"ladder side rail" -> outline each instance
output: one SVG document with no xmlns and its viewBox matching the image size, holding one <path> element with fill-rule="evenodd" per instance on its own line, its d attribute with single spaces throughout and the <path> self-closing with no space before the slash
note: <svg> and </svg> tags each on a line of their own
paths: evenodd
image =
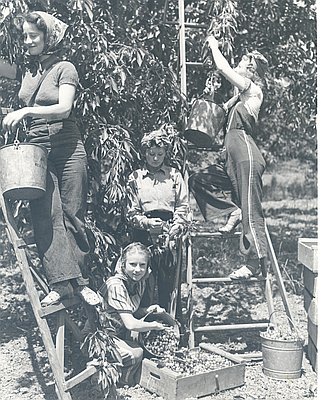
<svg viewBox="0 0 321 400">
<path fill-rule="evenodd" d="M 266 223 L 265 226 L 265 231 L 267 240 L 269 257 L 271 262 L 272 267 L 275 277 L 277 281 L 283 303 L 287 317 L 288 317 L 289 323 L 291 328 L 294 327 L 293 319 L 288 300 L 285 288 L 280 270 L 276 256 L 274 251 L 273 246 L 268 229 Z"/>
<path fill-rule="evenodd" d="M 192 240 L 189 236 L 186 242 L 186 260 L 187 268 L 186 277 L 188 289 L 187 305 L 188 319 L 188 335 L 189 337 L 188 342 L 189 348 L 195 347 L 195 342 L 193 322 L 193 313 L 194 315 L 193 306 L 193 281 L 192 270 L 193 266 L 192 253 Z"/>
<path fill-rule="evenodd" d="M 28 261 L 24 249 L 19 248 L 17 244 L 20 238 L 14 219 L 11 212 L 9 202 L 3 197 L 1 187 L 0 190 L 0 206 L 1 206 L 9 235 L 9 239 L 14 249 L 24 282 L 30 301 L 42 338 L 55 379 L 57 391 L 60 400 L 72 400 L 71 394 L 65 391 L 65 382 L 64 377 L 61 371 L 62 367 L 58 358 L 55 347 L 47 321 L 42 319 L 39 314 L 41 307 L 40 302 L 29 267 Z"/>
<path fill-rule="evenodd" d="M 180 288 L 179 288 L 181 280 L 182 260 L 182 250 L 183 242 L 182 238 L 180 238 L 176 240 L 176 250 L 175 261 L 174 261 L 176 269 L 175 273 L 174 282 L 174 287 L 171 294 L 170 305 L 170 314 L 174 319 L 176 316 L 177 308 L 177 304 L 180 294 Z"/>
<path fill-rule="evenodd" d="M 57 313 L 57 319 L 56 324 L 57 328 L 56 337 L 56 350 L 61 369 L 61 373 L 64 374 L 64 354 L 65 334 L 65 320 L 63 311 Z"/>
<path fill-rule="evenodd" d="M 272 289 L 271 284 L 271 275 L 269 272 L 266 274 L 265 287 L 265 296 L 267 303 L 268 311 L 270 320 L 274 323 L 275 322 L 274 315 L 274 306 Z"/>
<path fill-rule="evenodd" d="M 179 54 L 180 74 L 181 92 L 183 96 L 187 97 L 186 74 L 186 60 L 185 29 L 185 9 L 184 0 L 178 0 L 179 2 L 179 47 L 180 51 Z"/>
</svg>

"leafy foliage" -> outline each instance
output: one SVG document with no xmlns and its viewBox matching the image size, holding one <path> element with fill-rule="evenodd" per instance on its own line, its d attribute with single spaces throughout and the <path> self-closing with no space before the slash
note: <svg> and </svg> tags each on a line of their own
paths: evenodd
<svg viewBox="0 0 321 400">
<path fill-rule="evenodd" d="M 0 55 L 19 64 L 23 62 L 21 55 L 21 44 L 13 23 L 13 16 L 28 9 L 52 12 L 70 25 L 67 35 L 65 52 L 67 57 L 77 66 L 80 78 L 80 86 L 76 101 L 76 108 L 84 136 L 89 161 L 90 183 L 88 224 L 94 249 L 91 259 L 92 268 L 101 278 L 109 274 L 119 245 L 126 240 L 127 229 L 124 210 L 129 199 L 126 189 L 127 174 L 140 164 L 138 145 L 143 133 L 156 128 L 163 123 L 171 123 L 178 132 L 182 132 L 192 99 L 201 95 L 211 65 L 205 62 L 202 67 L 188 67 L 188 97 L 182 96 L 179 85 L 179 49 L 177 24 L 178 10 L 177 1 L 155 2 L 148 0 L 3 0 L 0 7 Z M 185 0 L 185 14 L 187 23 L 206 24 L 204 29 L 186 28 L 186 53 L 188 61 L 200 61 L 202 57 L 202 44 L 206 35 L 211 32 L 219 37 L 222 50 L 234 66 L 245 51 L 259 49 L 270 60 L 270 70 L 267 78 L 264 103 L 258 139 L 268 161 L 273 162 L 279 159 L 299 158 L 315 165 L 316 157 L 316 15 L 314 2 L 310 0 L 286 0 L 279 2 L 272 0 L 239 1 L 235 0 Z M 2 88 L 0 99 L 4 105 L 17 107 L 17 86 L 1 79 Z M 172 165 L 184 165 L 188 154 L 181 138 L 177 134 L 173 139 Z M 229 85 L 224 82 L 222 97 L 229 94 Z"/>
<path fill-rule="evenodd" d="M 101 387 L 106 398 L 113 393 L 115 394 L 115 388 L 120 376 L 120 369 L 122 365 L 122 360 L 120 355 L 114 344 L 112 337 L 105 331 L 98 329 L 95 332 L 88 334 L 82 344 L 82 348 L 86 349 L 91 360 L 87 365 L 94 365 L 98 370 L 98 383 Z"/>
</svg>

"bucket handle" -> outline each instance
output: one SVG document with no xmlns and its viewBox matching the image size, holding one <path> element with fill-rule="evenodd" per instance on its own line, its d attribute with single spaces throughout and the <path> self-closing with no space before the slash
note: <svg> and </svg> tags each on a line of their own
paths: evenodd
<svg viewBox="0 0 321 400">
<path fill-rule="evenodd" d="M 16 150 L 18 150 L 20 144 L 19 137 L 19 126 L 16 131 L 15 138 L 13 142 L 14 148 Z"/>
<path fill-rule="evenodd" d="M 284 313 L 290 323 L 291 324 L 289 324 L 292 331 L 294 329 L 299 338 L 300 336 L 298 330 L 293 321 L 285 312 L 286 311 L 279 310 L 275 310 L 270 314 L 269 319 L 268 328 L 270 328 L 271 324 L 271 318 L 273 314 L 278 313 Z"/>
</svg>

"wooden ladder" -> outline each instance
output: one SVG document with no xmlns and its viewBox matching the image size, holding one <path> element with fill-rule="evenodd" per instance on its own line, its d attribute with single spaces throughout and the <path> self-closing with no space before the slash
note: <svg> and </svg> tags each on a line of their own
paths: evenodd
<svg viewBox="0 0 321 400">
<path fill-rule="evenodd" d="M 90 366 L 66 381 L 64 374 L 64 354 L 65 332 L 66 325 L 70 329 L 75 338 L 80 341 L 82 337 L 81 331 L 76 324 L 71 318 L 68 312 L 69 308 L 80 303 L 80 299 L 76 296 L 70 299 L 63 300 L 61 303 L 43 308 L 40 303 L 39 296 L 35 285 L 38 284 L 45 294 L 49 293 L 49 288 L 45 282 L 35 270 L 28 258 L 27 247 L 32 244 L 21 237 L 18 231 L 11 209 L 9 201 L 3 195 L 0 187 L 0 206 L 2 210 L 6 226 L 6 230 L 8 238 L 12 245 L 17 259 L 26 289 L 32 308 L 47 354 L 52 371 L 54 376 L 56 392 L 59 400 L 72 400 L 70 390 L 75 386 L 91 376 L 97 371 L 94 366 Z M 56 323 L 55 342 L 48 324 L 47 317 L 53 315 L 54 313 L 56 317 Z"/>
<path fill-rule="evenodd" d="M 212 278 L 193 277 L 193 238 L 224 239 L 230 238 L 231 239 L 239 237 L 242 232 L 236 232 L 233 234 L 227 235 L 216 232 L 193 232 L 188 239 L 186 247 L 186 256 L 187 276 L 186 276 L 188 291 L 187 305 L 188 323 L 188 344 L 191 349 L 195 346 L 195 334 L 202 332 L 211 332 L 228 330 L 259 329 L 267 328 L 268 323 L 264 322 L 259 322 L 240 324 L 227 324 L 200 326 L 196 327 L 194 321 L 193 298 L 193 288 L 195 284 L 249 284 L 262 281 L 265 283 L 265 290 L 264 290 L 269 316 L 271 316 L 271 322 L 275 324 L 273 296 L 271 286 L 271 278 L 272 276 L 270 271 L 265 271 L 265 276 L 258 278 L 254 277 L 246 280 L 233 280 L 228 277 Z M 289 320 L 291 326 L 293 320 L 289 305 L 285 288 L 278 263 L 267 227 L 265 225 L 265 230 L 268 247 L 268 256 L 276 282 L 278 286 L 285 312 Z"/>
</svg>

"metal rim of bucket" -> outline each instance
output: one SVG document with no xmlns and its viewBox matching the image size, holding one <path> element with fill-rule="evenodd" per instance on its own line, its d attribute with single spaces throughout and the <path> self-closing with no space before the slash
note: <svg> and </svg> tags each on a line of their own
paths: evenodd
<svg viewBox="0 0 321 400">
<path fill-rule="evenodd" d="M 179 323 L 176 319 L 170 316 L 167 312 L 163 312 L 159 313 L 152 311 L 145 315 L 142 319 L 142 320 L 146 320 L 150 316 L 155 316 L 156 320 L 158 316 L 160 320 L 162 316 L 163 317 L 168 321 L 163 321 L 165 322 L 173 324 L 171 325 L 174 329 L 175 333 L 176 334 L 178 343 L 179 343 L 179 333 L 180 335 L 179 328 L 180 324 Z M 164 357 L 161 355 L 157 355 L 153 353 L 148 349 L 146 348 L 145 343 L 147 336 L 142 335 L 141 338 L 142 343 L 144 350 L 151 357 L 155 359 L 161 359 Z"/>
<path fill-rule="evenodd" d="M 24 142 L 19 142 L 17 143 L 13 143 L 4 145 L 0 147 L 0 151 L 5 148 L 11 147 L 28 146 L 33 146 L 40 147 L 42 149 L 48 154 L 48 149 L 44 146 L 40 144 L 36 143 Z"/>
<path fill-rule="evenodd" d="M 282 339 L 270 338 L 263 336 L 264 334 L 264 332 L 260 332 L 260 337 L 267 340 L 278 341 L 283 343 L 286 342 L 300 342 L 304 343 L 304 339 L 301 338 L 303 337 L 300 337 L 298 330 L 291 318 L 283 311 L 281 310 L 275 310 L 270 314 L 269 319 L 268 328 L 270 327 L 271 323 L 271 318 L 273 314 L 280 313 L 282 312 L 287 318 L 291 323 L 297 335 L 297 338 L 295 339 Z"/>
<path fill-rule="evenodd" d="M 260 337 L 265 340 L 268 341 L 270 341 L 282 343 L 300 343 L 303 347 L 305 340 L 299 337 L 296 339 L 281 339 L 271 338 L 264 336 L 264 333 L 260 332 Z"/>
</svg>

